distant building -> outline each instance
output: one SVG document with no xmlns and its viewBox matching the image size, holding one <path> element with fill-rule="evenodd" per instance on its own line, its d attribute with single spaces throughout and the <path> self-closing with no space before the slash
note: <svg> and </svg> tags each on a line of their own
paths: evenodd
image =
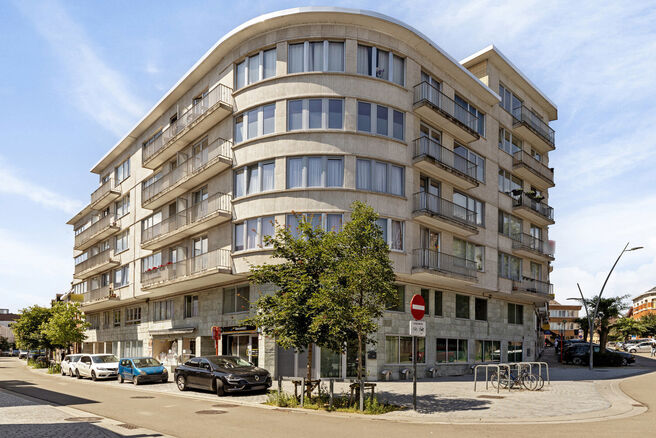
<svg viewBox="0 0 656 438">
<path fill-rule="evenodd" d="M 17 321 L 19 316 L 18 314 L 9 313 L 9 309 L 0 309 L 0 336 L 6 338 L 11 343 L 15 342 L 15 338 L 12 329 L 8 326 L 12 323 Z"/>
<path fill-rule="evenodd" d="M 557 336 L 563 336 L 563 338 L 568 339 L 574 338 L 581 334 L 580 330 L 580 326 L 575 320 L 579 317 L 580 305 L 563 305 L 554 300 L 549 302 L 549 322 L 550 330 Z"/>
<path fill-rule="evenodd" d="M 629 312 L 629 316 L 634 319 L 638 319 L 644 316 L 651 314 L 656 314 L 656 286 L 650 290 L 632 299 L 633 305 Z"/>
</svg>

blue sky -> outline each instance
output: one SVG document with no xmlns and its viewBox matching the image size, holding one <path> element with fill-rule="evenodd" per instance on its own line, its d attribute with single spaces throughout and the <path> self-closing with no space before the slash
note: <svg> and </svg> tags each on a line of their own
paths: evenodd
<svg viewBox="0 0 656 438">
<path fill-rule="evenodd" d="M 103 2 L 1 2 L 0 7 L 0 125 L 3 132 L 0 150 L 0 306 L 14 311 L 34 303 L 47 304 L 54 295 L 69 289 L 72 276 L 72 228 L 64 223 L 86 203 L 98 179 L 87 171 L 223 34 L 256 15 L 290 7 L 323 4 L 318 2 L 242 2 L 204 1 L 129 1 Z M 559 301 L 576 295 L 577 280 L 587 295 L 600 287 L 611 264 L 627 240 L 646 249 L 625 255 L 606 289 L 609 295 L 640 294 L 656 285 L 656 107 L 656 1 L 614 2 L 600 8 L 597 2 L 492 1 L 480 0 L 467 2 L 417 1 L 401 5 L 398 1 L 335 2 L 331 5 L 368 9 L 396 17 L 423 32 L 458 60 L 494 43 L 559 107 L 559 120 L 551 124 L 556 131 L 557 149 L 551 156 L 551 165 L 556 168 L 556 187 L 551 192 L 550 204 L 554 207 L 557 221 L 549 236 L 558 243 L 552 278 Z"/>
</svg>

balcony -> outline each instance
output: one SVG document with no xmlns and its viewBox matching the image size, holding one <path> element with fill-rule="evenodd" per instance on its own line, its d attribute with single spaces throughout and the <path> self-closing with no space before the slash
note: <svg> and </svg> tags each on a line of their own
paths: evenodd
<svg viewBox="0 0 656 438">
<path fill-rule="evenodd" d="M 544 298 L 549 298 L 550 295 L 553 295 L 553 285 L 550 283 L 538 280 L 533 279 L 528 277 L 522 277 L 522 280 L 512 280 L 512 286 L 513 292 L 527 293 L 532 295 L 536 295 L 535 294 L 544 296 Z"/>
<path fill-rule="evenodd" d="M 546 189 L 554 186 L 554 168 L 549 168 L 524 151 L 519 151 L 513 154 L 513 172 L 519 177 L 541 189 Z"/>
<path fill-rule="evenodd" d="M 420 192 L 413 195 L 413 217 L 415 221 L 431 227 L 445 230 L 461 236 L 470 236 L 478 233 L 477 213 L 432 194 L 424 192 Z"/>
<path fill-rule="evenodd" d="M 231 167 L 232 163 L 232 142 L 219 138 L 211 143 L 199 153 L 194 155 L 150 185 L 142 189 L 142 207 L 150 209 L 156 209 L 204 181 Z"/>
<path fill-rule="evenodd" d="M 217 123 L 232 113 L 233 102 L 232 97 L 232 89 L 220 83 L 212 89 L 201 99 L 196 102 L 165 129 L 154 141 L 143 148 L 142 163 L 144 168 L 155 169 L 174 156 L 181 149 Z"/>
<path fill-rule="evenodd" d="M 119 265 L 118 259 L 114 255 L 114 250 L 112 245 L 111 247 L 91 257 L 75 266 L 74 274 L 74 278 L 79 279 L 85 279 L 114 267 Z"/>
<path fill-rule="evenodd" d="M 232 264 L 230 251 L 226 249 L 218 249 L 213 251 L 177 262 L 164 265 L 141 274 L 141 286 L 143 291 L 155 291 L 165 293 L 210 286 L 232 280 Z"/>
<path fill-rule="evenodd" d="M 182 211 L 171 217 L 166 218 L 161 222 L 143 230 L 141 244 L 142 248 L 152 250 L 159 249 L 185 237 L 198 233 L 224 222 L 230 221 L 232 217 L 231 208 L 231 195 L 222 193 L 216 193 L 205 200 Z"/>
<path fill-rule="evenodd" d="M 108 237 L 120 230 L 120 228 L 115 220 L 114 216 L 106 215 L 94 223 L 75 237 L 74 249 L 84 251 L 99 241 Z"/>
<path fill-rule="evenodd" d="M 513 211 L 519 216 L 529 220 L 538 225 L 549 225 L 554 223 L 554 213 L 553 208 L 542 202 L 530 197 L 524 192 L 517 195 L 513 195 Z"/>
<path fill-rule="evenodd" d="M 468 143 L 476 140 L 480 137 L 477 131 L 478 123 L 478 117 L 474 115 L 447 96 L 434 86 L 424 81 L 414 87 L 414 101 L 415 111 L 418 115 L 446 131 L 454 137 L 460 140 Z"/>
<path fill-rule="evenodd" d="M 455 278 L 469 282 L 475 282 L 477 279 L 477 265 L 475 261 L 469 260 L 434 250 L 422 248 L 413 250 L 413 275 L 418 274 L 430 274 L 431 277 L 435 274 L 452 278 Z"/>
<path fill-rule="evenodd" d="M 119 187 L 115 187 L 114 180 L 113 178 L 109 178 L 108 180 L 101 184 L 99 188 L 94 191 L 91 195 L 91 201 L 89 207 L 93 209 L 100 210 L 102 209 L 118 198 L 121 194 Z"/>
<path fill-rule="evenodd" d="M 555 131 L 535 113 L 522 105 L 512 110 L 513 122 L 513 129 L 524 139 L 535 146 L 543 145 L 542 149 L 551 150 L 555 149 Z"/>
<path fill-rule="evenodd" d="M 444 147 L 436 141 L 427 137 L 421 137 L 414 140 L 414 165 L 425 173 L 437 179 L 446 181 L 455 186 L 465 190 L 477 187 L 479 184 L 476 178 L 478 165 Z"/>
<path fill-rule="evenodd" d="M 522 233 L 511 236 L 513 251 L 519 255 L 533 258 L 537 255 L 541 258 L 545 258 L 549 260 L 554 260 L 554 253 L 553 246 L 546 242 L 529 234 Z"/>
</svg>

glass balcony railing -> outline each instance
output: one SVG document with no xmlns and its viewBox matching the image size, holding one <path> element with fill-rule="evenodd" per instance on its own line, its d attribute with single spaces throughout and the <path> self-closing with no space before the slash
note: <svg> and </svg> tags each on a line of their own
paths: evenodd
<svg viewBox="0 0 656 438">
<path fill-rule="evenodd" d="M 423 136 L 414 140 L 414 159 L 425 156 L 431 158 L 456 171 L 473 179 L 477 179 L 477 164 L 463 157 L 444 147 L 436 141 L 428 137 Z"/>
<path fill-rule="evenodd" d="M 477 219 L 477 213 L 473 211 L 442 198 L 436 195 L 423 192 L 418 192 L 413 195 L 414 209 L 414 213 L 423 212 L 443 217 L 467 226 L 479 226 Z"/>
<path fill-rule="evenodd" d="M 544 140 L 548 144 L 553 147 L 555 144 L 555 131 L 534 112 L 522 105 L 513 109 L 512 112 L 514 126 L 524 124 Z"/>
<path fill-rule="evenodd" d="M 522 193 L 518 195 L 512 195 L 513 199 L 513 207 L 527 207 L 550 221 L 554 221 L 554 212 L 553 208 L 544 203 L 533 198 L 529 197 L 527 193 Z"/>
<path fill-rule="evenodd" d="M 535 174 L 547 180 L 553 185 L 554 179 L 554 172 L 553 168 L 549 168 L 529 154 L 523 151 L 518 151 L 513 154 L 513 167 L 521 166 L 525 166 L 531 170 Z"/>
<path fill-rule="evenodd" d="M 231 269 L 231 254 L 229 250 L 225 249 L 219 249 L 176 262 L 170 262 L 141 273 L 141 279 L 142 285 L 149 286 L 159 282 L 179 280 L 216 269 Z"/>
<path fill-rule="evenodd" d="M 554 249 L 552 245 L 538 238 L 526 233 L 518 233 L 510 236 L 513 241 L 512 244 L 513 249 L 525 249 L 537 252 L 544 255 L 549 257 L 553 257 L 554 253 Z"/>
<path fill-rule="evenodd" d="M 479 135 L 477 131 L 479 121 L 477 116 L 472 113 L 447 96 L 432 84 L 424 81 L 414 87 L 414 104 L 425 102 L 429 104 L 434 108 L 438 110 L 448 118 L 457 122 L 462 125 L 475 136 L 478 137 Z"/>
<path fill-rule="evenodd" d="M 521 280 L 513 280 L 513 290 L 529 292 L 548 295 L 553 293 L 553 286 L 551 283 L 538 280 L 523 276 Z"/>
<path fill-rule="evenodd" d="M 422 248 L 413 250 L 413 267 L 432 270 L 441 271 L 470 278 L 476 278 L 477 266 L 476 262 L 434 250 Z"/>
</svg>

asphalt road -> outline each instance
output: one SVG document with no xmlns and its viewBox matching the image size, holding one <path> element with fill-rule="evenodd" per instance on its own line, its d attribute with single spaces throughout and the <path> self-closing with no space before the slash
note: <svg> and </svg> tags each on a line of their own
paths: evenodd
<svg viewBox="0 0 656 438">
<path fill-rule="evenodd" d="M 359 437 L 363 437 L 434 436 L 445 434 L 450 436 L 503 437 L 611 437 L 630 435 L 653 436 L 656 419 L 656 373 L 645 374 L 627 379 L 621 385 L 623 391 L 650 409 L 646 413 L 629 418 L 582 423 L 502 425 L 461 425 L 419 424 L 378 420 L 358 416 L 326 415 L 230 405 L 230 396 L 211 402 L 173 395 L 156 394 L 129 387 L 116 388 L 106 385 L 96 385 L 89 380 L 81 381 L 38 374 L 27 369 L 24 362 L 11 358 L 0 358 L 0 387 L 21 394 L 88 412 L 178 437 L 278 437 Z M 206 410 L 219 411 L 215 414 L 198 413 Z"/>
</svg>

